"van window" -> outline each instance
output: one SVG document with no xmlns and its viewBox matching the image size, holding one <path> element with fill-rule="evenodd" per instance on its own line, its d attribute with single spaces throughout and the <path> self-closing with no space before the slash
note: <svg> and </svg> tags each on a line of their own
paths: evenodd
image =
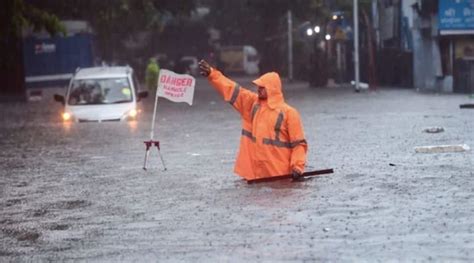
<svg viewBox="0 0 474 263">
<path fill-rule="evenodd" d="M 84 79 L 74 80 L 71 87 L 68 103 L 70 105 L 110 104 L 117 103 L 123 103 L 132 102 L 132 93 L 129 82 L 127 78 L 111 78 L 109 79 Z"/>
</svg>

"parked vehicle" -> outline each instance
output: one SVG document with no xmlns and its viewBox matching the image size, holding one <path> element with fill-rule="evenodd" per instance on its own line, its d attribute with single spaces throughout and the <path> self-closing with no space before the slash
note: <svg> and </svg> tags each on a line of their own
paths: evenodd
<svg viewBox="0 0 474 263">
<path fill-rule="evenodd" d="M 94 64 L 93 48 L 94 39 L 91 28 L 87 22 L 83 21 L 72 21 L 61 21 L 67 31 L 67 36 L 55 36 L 51 37 L 40 32 L 36 33 L 32 31 L 26 35 L 23 41 L 25 80 L 27 88 L 33 88 L 55 86 L 66 86 L 69 80 L 73 75 L 76 68 L 81 67 L 81 68 L 90 67 Z"/>
<path fill-rule="evenodd" d="M 225 73 L 243 73 L 249 75 L 255 75 L 259 73 L 259 69 L 258 65 L 259 61 L 258 54 L 257 50 L 252 46 L 244 45 L 246 46 L 226 46 L 221 48 L 219 54 L 219 58 L 220 66 Z"/>
<path fill-rule="evenodd" d="M 148 97 L 148 91 L 138 91 L 138 84 L 135 80 L 132 68 L 128 67 L 98 67 L 86 68 L 77 70 L 71 80 L 65 96 L 58 95 L 54 95 L 55 100 L 64 104 L 64 110 L 62 117 L 64 121 L 85 122 L 123 121 L 136 119 L 138 114 L 137 103 L 143 98 Z"/>
</svg>

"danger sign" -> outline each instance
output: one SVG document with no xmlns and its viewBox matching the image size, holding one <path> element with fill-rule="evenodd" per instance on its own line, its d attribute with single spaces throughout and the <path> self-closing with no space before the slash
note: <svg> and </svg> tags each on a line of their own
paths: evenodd
<svg viewBox="0 0 474 263">
<path fill-rule="evenodd" d="M 185 102 L 192 106 L 195 84 L 195 78 L 189 75 L 183 74 L 178 74 L 166 69 L 161 69 L 158 81 L 157 95 L 164 98 L 174 102 Z"/>
</svg>

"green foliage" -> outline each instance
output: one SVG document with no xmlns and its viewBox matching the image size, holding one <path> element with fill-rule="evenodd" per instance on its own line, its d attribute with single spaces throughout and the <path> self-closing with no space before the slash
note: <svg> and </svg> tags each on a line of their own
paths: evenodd
<svg viewBox="0 0 474 263">
<path fill-rule="evenodd" d="M 56 15 L 52 14 L 26 3 L 22 0 L 7 0 L 1 4 L 2 13 L 5 12 L 2 16 L 1 32 L 9 35 L 12 34 L 20 37 L 24 27 L 32 27 L 34 31 L 38 31 L 45 29 L 49 34 L 54 35 L 58 33 L 66 34 L 65 29 Z"/>
<path fill-rule="evenodd" d="M 353 4 L 353 0 L 274 0 L 270 1 L 266 0 L 206 0 L 211 8 L 211 13 L 208 18 L 209 26 L 214 26 L 221 31 L 222 41 L 221 45 L 237 45 L 248 44 L 256 46 L 261 55 L 261 64 L 263 71 L 272 70 L 277 70 L 284 73 L 286 69 L 285 65 L 287 60 L 286 50 L 287 50 L 286 34 L 287 30 L 287 11 L 291 9 L 293 17 L 293 26 L 295 30 L 307 20 L 313 25 L 317 24 L 324 25 L 331 19 L 331 15 L 333 11 L 343 11 L 348 17 L 352 17 Z M 359 0 L 359 10 L 370 10 L 371 0 Z M 303 54 L 307 54 L 312 48 L 301 46 L 298 50 Z M 307 39 L 299 39 L 299 34 L 294 34 L 294 44 L 297 45 L 297 41 L 307 41 Z M 300 63 L 307 63 L 299 58 Z"/>
<path fill-rule="evenodd" d="M 61 33 L 65 36 L 67 34 L 64 26 L 56 15 L 51 14 L 36 8 L 29 6 L 26 10 L 25 14 L 27 18 L 29 26 L 32 26 L 34 31 L 37 32 L 44 29 L 51 35 L 56 35 L 57 33 Z"/>
<path fill-rule="evenodd" d="M 157 86 L 158 79 L 159 73 L 160 68 L 155 59 L 150 59 L 149 63 L 146 70 L 145 80 L 147 89 L 151 91 L 155 91 Z"/>
<path fill-rule="evenodd" d="M 0 2 L 0 68 L 10 67 L 15 63 L 22 59 L 18 51 L 12 52 L 20 47 L 22 30 L 27 27 L 32 27 L 34 31 L 39 31 L 45 29 L 49 34 L 54 35 L 58 33 L 66 34 L 65 28 L 61 23 L 57 16 L 35 7 L 22 0 L 5 0 Z"/>
<path fill-rule="evenodd" d="M 220 0 L 212 0 L 207 2 L 211 8 L 211 12 L 207 19 L 209 26 L 214 26 L 222 32 L 222 40 L 231 44 L 251 44 L 259 46 L 264 46 L 268 44 L 263 42 L 265 37 L 277 35 L 281 32 L 285 32 L 286 28 L 286 14 L 288 10 L 292 11 L 295 19 L 295 24 L 299 21 L 305 21 L 309 20 L 314 21 L 325 17 L 324 8 L 324 0 L 274 0 L 270 1 L 266 0 L 228 0 L 224 1 Z"/>
<path fill-rule="evenodd" d="M 29 0 L 33 5 L 49 11 L 64 19 L 74 19 L 85 20 L 89 22 L 96 33 L 99 52 L 103 55 L 105 60 L 114 60 L 120 55 L 121 43 L 123 40 L 134 38 L 136 34 L 150 29 L 156 33 L 162 32 L 164 27 L 174 19 L 180 17 L 189 16 L 191 12 L 195 7 L 194 0 L 60 0 Z"/>
</svg>

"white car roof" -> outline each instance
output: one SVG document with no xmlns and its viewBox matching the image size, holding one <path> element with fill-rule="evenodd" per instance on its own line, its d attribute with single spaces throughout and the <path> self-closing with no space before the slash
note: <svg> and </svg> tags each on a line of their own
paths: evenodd
<svg viewBox="0 0 474 263">
<path fill-rule="evenodd" d="M 126 77 L 131 74 L 133 70 L 130 67 L 126 66 L 114 66 L 112 67 L 105 66 L 101 67 L 95 67 L 79 69 L 76 74 L 75 73 L 74 79 L 86 79 L 107 78 L 122 77 Z"/>
</svg>

